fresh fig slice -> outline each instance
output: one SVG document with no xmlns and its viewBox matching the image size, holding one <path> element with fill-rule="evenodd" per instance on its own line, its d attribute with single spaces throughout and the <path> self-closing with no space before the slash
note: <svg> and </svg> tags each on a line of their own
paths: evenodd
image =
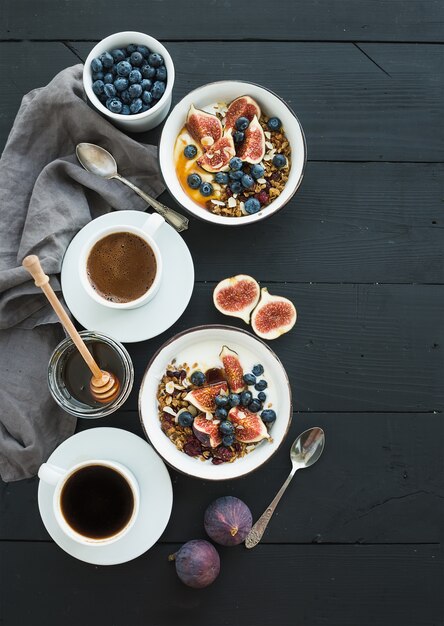
<svg viewBox="0 0 444 626">
<path fill-rule="evenodd" d="M 231 392 L 238 393 L 244 390 L 246 386 L 243 379 L 243 370 L 237 353 L 224 345 L 219 355 L 223 364 L 227 381 Z"/>
<path fill-rule="evenodd" d="M 259 337 L 266 339 L 274 339 L 287 332 L 295 325 L 297 317 L 297 312 L 295 307 L 291 301 L 284 297 L 271 295 L 266 287 L 261 289 L 261 298 L 251 317 L 251 324 L 254 331 Z"/>
<path fill-rule="evenodd" d="M 214 172 L 225 171 L 229 169 L 229 162 L 232 157 L 235 156 L 235 150 L 233 138 L 231 134 L 225 134 L 210 147 L 207 150 L 197 162 L 200 167 L 209 172 Z"/>
<path fill-rule="evenodd" d="M 252 164 L 260 163 L 264 157 L 265 153 L 265 139 L 264 132 L 257 117 L 255 116 L 248 127 L 245 132 L 245 137 L 243 142 L 238 149 L 237 156 L 243 161 Z"/>
<path fill-rule="evenodd" d="M 233 277 L 222 280 L 215 288 L 213 294 L 213 301 L 216 308 L 223 314 L 239 318 L 243 320 L 248 324 L 250 320 L 250 314 L 257 304 L 260 296 L 260 287 L 256 280 L 250 276 L 241 274 Z"/>
<path fill-rule="evenodd" d="M 198 388 L 191 391 L 186 395 L 185 400 L 190 403 L 202 412 L 214 412 L 216 408 L 215 398 L 222 392 L 224 393 L 228 393 L 228 386 L 226 381 L 221 382 L 216 384 Z"/>
<path fill-rule="evenodd" d="M 222 125 L 218 117 L 202 110 L 198 109 L 191 105 L 186 121 L 186 127 L 188 131 L 195 140 L 201 144 L 205 151 L 222 137 Z"/>
<path fill-rule="evenodd" d="M 197 439 L 205 446 L 209 446 L 214 448 L 221 444 L 222 440 L 222 436 L 219 430 L 219 424 L 212 420 L 207 420 L 205 414 L 200 414 L 193 420 L 193 432 Z"/>
<path fill-rule="evenodd" d="M 258 414 L 250 412 L 247 408 L 240 406 L 236 406 L 229 411 L 228 418 L 235 426 L 235 436 L 237 440 L 243 443 L 254 443 L 270 437 L 264 423 Z"/>
<path fill-rule="evenodd" d="M 226 130 L 229 129 L 234 128 L 236 120 L 240 117 L 247 117 L 250 122 L 256 116 L 259 120 L 261 116 L 261 109 L 255 100 L 249 96 L 241 96 L 230 103 L 226 114 L 225 125 Z"/>
</svg>

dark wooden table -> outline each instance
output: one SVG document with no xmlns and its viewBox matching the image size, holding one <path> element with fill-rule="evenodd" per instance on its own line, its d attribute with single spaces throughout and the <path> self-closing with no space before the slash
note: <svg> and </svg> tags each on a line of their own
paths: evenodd
<svg viewBox="0 0 444 626">
<path fill-rule="evenodd" d="M 441 626 L 443 622 L 442 585 L 444 394 L 444 219 L 443 206 L 444 3 L 440 0 L 361 0 L 201 1 L 31 0 L 0 0 L 0 142 L 3 147 L 23 94 L 46 83 L 60 70 L 84 59 L 95 41 L 119 30 L 143 30 L 165 42 L 176 63 L 175 102 L 196 86 L 218 79 L 237 78 L 261 83 L 278 92 L 296 111 L 307 134 L 309 160 L 302 188 L 285 210 L 272 219 L 245 229 L 224 230 L 193 220 L 185 237 L 195 260 L 196 287 L 188 309 L 174 327 L 154 340 L 130 346 L 136 369 L 136 386 L 123 411 L 102 421 L 101 425 L 124 427 L 142 436 L 136 402 L 138 385 L 150 355 L 169 335 L 198 323 L 225 321 L 211 305 L 214 283 L 237 272 L 248 273 L 294 301 L 300 314 L 295 330 L 272 344 L 288 371 L 293 388 L 295 412 L 289 438 L 269 464 L 247 478 L 218 485 L 189 479 L 173 471 L 174 505 L 171 521 L 157 546 L 129 564 L 106 568 L 84 564 L 65 554 L 49 539 L 37 509 L 37 479 L 1 485 L 0 550 L 0 624 L 7 626 L 200 626 Z M 166 557 L 187 539 L 203 537 L 202 514 L 209 501 L 223 494 L 235 494 L 248 502 L 256 518 L 263 510 L 289 471 L 288 448 L 295 435 L 313 424 L 324 427 L 328 440 L 322 462 L 296 479 L 277 512 L 262 543 L 255 550 L 221 549 L 222 568 L 219 580 L 205 591 L 189 590 L 178 581 Z M 156 143 L 158 131 L 139 138 Z"/>
</svg>

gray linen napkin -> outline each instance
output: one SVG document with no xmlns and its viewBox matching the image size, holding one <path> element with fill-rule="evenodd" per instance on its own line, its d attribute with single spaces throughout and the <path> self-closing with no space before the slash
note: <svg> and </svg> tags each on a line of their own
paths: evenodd
<svg viewBox="0 0 444 626">
<path fill-rule="evenodd" d="M 47 365 L 51 352 L 64 334 L 45 298 L 34 285 L 28 274 L 21 266 L 22 258 L 31 253 L 38 254 L 55 290 L 60 291 L 58 275 L 65 249 L 77 231 L 92 219 L 113 209 L 145 210 L 147 204 L 132 191 L 117 181 L 105 181 L 82 169 L 75 157 L 75 144 L 85 141 L 102 145 L 114 155 L 121 173 L 153 196 L 159 195 L 164 189 L 159 173 L 155 147 L 137 143 L 112 126 L 86 103 L 82 83 L 82 64 L 61 71 L 46 87 L 32 91 L 24 97 L 0 162 L 0 476 L 5 481 L 12 481 L 33 476 L 55 447 L 74 432 L 76 420 L 60 409 L 50 396 L 46 381 Z"/>
</svg>

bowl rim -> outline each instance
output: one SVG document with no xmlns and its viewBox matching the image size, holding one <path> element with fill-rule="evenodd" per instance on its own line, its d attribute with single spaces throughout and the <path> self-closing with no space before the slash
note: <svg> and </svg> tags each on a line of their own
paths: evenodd
<svg viewBox="0 0 444 626">
<path fill-rule="evenodd" d="M 88 99 L 98 111 L 106 115 L 112 120 L 122 121 L 122 117 L 126 122 L 132 120 L 137 121 L 145 119 L 154 113 L 158 112 L 171 96 L 175 80 L 175 69 L 173 60 L 168 50 L 161 42 L 151 35 L 137 31 L 121 31 L 111 34 L 97 42 L 91 50 L 85 60 L 82 75 L 83 86 Z M 143 112 L 128 116 L 123 116 L 119 113 L 114 113 L 108 110 L 100 101 L 92 89 L 92 81 L 88 73 L 92 60 L 97 55 L 93 52 L 107 41 L 124 35 L 130 35 L 146 37 L 159 48 L 158 52 L 162 54 L 164 58 L 168 60 L 171 67 L 167 69 L 167 78 L 165 91 L 155 105 L 148 110 Z"/>
<path fill-rule="evenodd" d="M 139 418 L 143 432 L 147 440 L 156 452 L 168 466 L 172 467 L 176 471 L 184 475 L 202 480 L 220 481 L 225 480 L 235 480 L 246 476 L 256 471 L 270 461 L 281 447 L 287 437 L 292 422 L 293 414 L 293 406 L 291 384 L 284 366 L 279 358 L 269 345 L 262 340 L 246 330 L 225 324 L 202 324 L 183 330 L 171 337 L 160 346 L 151 357 L 146 367 L 139 387 L 138 402 L 138 410 Z M 150 438 L 142 418 L 142 392 L 146 379 L 154 361 L 163 349 L 182 337 L 192 333 L 212 329 L 235 331 L 248 336 L 254 339 L 263 345 L 271 354 L 281 367 L 284 375 L 284 382 L 288 388 L 289 404 L 289 412 L 287 424 L 285 430 L 279 443 L 268 457 L 260 464 L 247 471 L 231 477 L 222 477 L 216 476 L 203 478 L 178 467 L 164 457 L 162 453 L 154 444 Z"/>
<path fill-rule="evenodd" d="M 190 214 L 200 220 L 221 226 L 231 227 L 234 226 L 246 226 L 252 223 L 256 223 L 268 218 L 282 210 L 290 201 L 301 186 L 305 173 L 307 162 L 307 144 L 306 137 L 301 122 L 293 109 L 284 99 L 271 89 L 260 84 L 251 81 L 237 80 L 228 80 L 213 81 L 199 86 L 189 92 L 180 99 L 169 113 L 167 120 L 162 129 L 158 144 L 159 148 L 158 160 L 161 176 L 166 188 L 170 194 L 179 205 Z M 184 99 L 202 88 L 225 83 L 232 83 L 248 85 L 252 85 L 270 93 L 279 100 L 289 111 L 294 118 L 299 128 L 301 134 L 304 152 L 302 170 L 293 190 L 288 198 L 283 205 L 268 212 L 273 203 L 267 206 L 262 216 L 258 217 L 252 222 L 246 221 L 242 218 L 235 218 L 239 223 L 223 223 L 216 221 L 205 215 L 206 213 L 211 216 L 210 212 L 203 209 L 197 205 L 195 211 L 191 209 L 180 201 L 173 193 L 164 175 L 161 156 L 162 148 L 165 144 L 164 137 L 165 129 L 169 120 L 178 106 Z"/>
</svg>

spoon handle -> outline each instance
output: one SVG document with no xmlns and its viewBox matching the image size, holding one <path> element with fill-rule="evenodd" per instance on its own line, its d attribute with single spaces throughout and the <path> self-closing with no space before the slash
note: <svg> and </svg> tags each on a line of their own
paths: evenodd
<svg viewBox="0 0 444 626">
<path fill-rule="evenodd" d="M 189 219 L 148 195 L 130 181 L 118 174 L 111 177 L 122 182 L 134 191 L 147 202 L 146 203 L 157 211 L 178 233 L 188 229 Z"/>
<path fill-rule="evenodd" d="M 251 529 L 245 540 L 245 546 L 250 549 L 256 546 L 260 541 L 275 510 L 280 500 L 291 481 L 297 469 L 292 469 L 292 470 L 273 500 L 258 520 Z"/>
</svg>

